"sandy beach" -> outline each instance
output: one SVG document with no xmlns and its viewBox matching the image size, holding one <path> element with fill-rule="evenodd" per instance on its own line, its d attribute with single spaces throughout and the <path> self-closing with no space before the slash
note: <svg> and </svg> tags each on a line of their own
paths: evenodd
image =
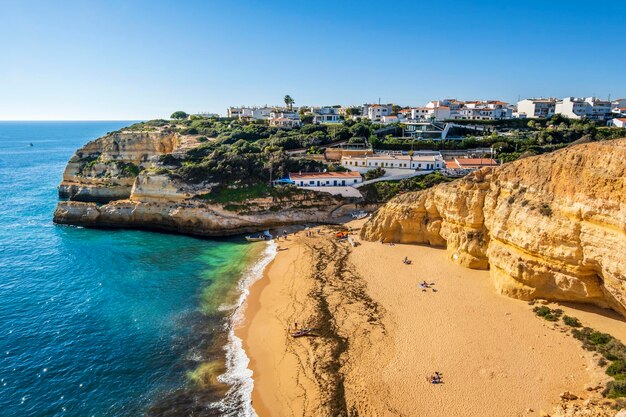
<svg viewBox="0 0 626 417">
<path fill-rule="evenodd" d="M 529 303 L 498 295 L 487 272 L 467 269 L 447 261 L 443 250 L 419 246 L 362 242 L 357 248 L 334 238 L 335 228 L 323 228 L 311 237 L 304 230 L 278 243 L 281 249 L 261 280 L 254 284 L 247 302 L 245 323 L 237 332 L 249 357 L 254 380 L 253 405 L 259 416 L 330 416 L 347 415 L 388 416 L 539 416 L 542 411 L 551 412 L 559 402 L 561 393 L 568 391 L 584 399 L 597 394 L 584 388 L 607 379 L 596 358 L 566 332 L 563 325 L 555 325 L 535 316 Z M 569 305 L 560 307 L 586 324 L 626 341 L 626 327 L 617 314 L 585 306 Z M 315 329 L 312 337 L 293 338 L 288 334 L 297 326 Z M 435 371 L 443 373 L 443 384 L 432 385 L 427 379 Z M 433 285 L 423 290 L 417 285 L 424 280 Z M 411 266 L 401 262 L 406 256 L 412 261 Z"/>
</svg>

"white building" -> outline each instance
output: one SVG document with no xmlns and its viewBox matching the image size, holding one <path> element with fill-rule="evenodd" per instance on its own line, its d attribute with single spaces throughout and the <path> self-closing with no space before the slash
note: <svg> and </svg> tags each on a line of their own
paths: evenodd
<svg viewBox="0 0 626 417">
<path fill-rule="evenodd" d="M 375 154 L 367 156 L 342 156 L 341 165 L 349 170 L 363 173 L 376 168 L 420 171 L 424 170 L 428 171 L 441 169 L 446 166 L 441 154 L 431 155 L 413 155 Z"/>
<path fill-rule="evenodd" d="M 512 109 L 508 104 L 508 103 L 497 100 L 489 100 L 485 101 L 469 101 L 465 102 L 457 109 L 453 118 L 472 120 L 499 120 L 512 118 Z"/>
<path fill-rule="evenodd" d="M 341 123 L 340 112 L 340 108 L 334 107 L 315 107 L 310 110 L 314 117 L 313 122 L 316 123 Z"/>
<path fill-rule="evenodd" d="M 364 104 L 362 110 L 362 116 L 365 117 L 374 122 L 381 122 L 384 115 L 385 116 L 390 116 L 393 112 L 393 108 L 392 104 L 383 104 L 385 105 L 377 104 Z"/>
<path fill-rule="evenodd" d="M 531 98 L 522 100 L 517 103 L 517 112 L 520 117 L 531 118 L 551 118 L 555 113 L 555 108 L 557 99 L 553 98 Z"/>
<path fill-rule="evenodd" d="M 220 116 L 220 115 L 216 113 L 205 112 L 201 112 L 199 113 L 195 113 L 194 116 L 198 116 L 208 118 L 219 118 Z"/>
<path fill-rule="evenodd" d="M 460 109 L 465 103 L 456 99 L 444 99 L 442 100 L 431 101 L 424 107 L 430 108 L 445 107 L 449 107 L 450 111 L 454 112 Z"/>
<path fill-rule="evenodd" d="M 612 126 L 618 127 L 621 128 L 626 128 L 626 118 L 614 118 L 608 123 Z"/>
<path fill-rule="evenodd" d="M 613 100 L 611 103 L 612 111 L 614 118 L 615 116 L 619 117 L 626 116 L 626 99 L 616 99 L 618 100 Z"/>
<path fill-rule="evenodd" d="M 297 127 L 301 125 L 300 117 L 298 113 L 294 111 L 272 111 L 269 115 L 269 126 L 275 126 L 279 127 L 290 128 Z"/>
<path fill-rule="evenodd" d="M 270 118 L 270 114 L 273 110 L 273 108 L 268 106 L 260 107 L 245 107 L 229 107 L 227 110 L 227 117 L 242 119 L 264 120 L 268 120 Z"/>
<path fill-rule="evenodd" d="M 388 116 L 383 116 L 381 120 L 381 123 L 385 124 L 396 123 L 400 121 L 402 119 L 396 115 L 390 115 Z"/>
<path fill-rule="evenodd" d="M 574 119 L 581 119 L 586 118 L 594 120 L 606 120 L 611 117 L 612 107 L 611 102 L 592 97 L 582 98 L 567 97 L 556 102 L 555 113 L 560 114 L 566 117 Z"/>
<path fill-rule="evenodd" d="M 289 173 L 289 178 L 297 187 L 332 187 L 353 186 L 363 181 L 360 172 L 348 172 L 311 172 Z"/>
<path fill-rule="evenodd" d="M 451 112 L 449 107 L 445 106 L 430 107 L 426 106 L 427 107 L 418 107 L 407 109 L 401 110 L 400 113 L 404 115 L 407 120 L 422 122 L 425 121 L 440 121 L 447 120 L 451 118 Z"/>
</svg>

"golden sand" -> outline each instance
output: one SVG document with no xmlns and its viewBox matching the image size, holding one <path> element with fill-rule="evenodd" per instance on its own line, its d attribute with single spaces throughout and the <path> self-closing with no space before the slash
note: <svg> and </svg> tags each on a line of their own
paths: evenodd
<svg viewBox="0 0 626 417">
<path fill-rule="evenodd" d="M 246 323 L 238 331 L 251 362 L 254 382 L 253 405 L 259 416 L 328 416 L 357 414 L 371 416 L 504 416 L 539 415 L 540 410 L 552 410 L 562 392 L 569 391 L 583 397 L 589 396 L 584 385 L 605 378 L 592 355 L 562 329 L 535 316 L 528 303 L 497 295 L 487 272 L 465 269 L 448 261 L 443 250 L 426 247 L 362 242 L 357 248 L 336 240 L 332 229 L 324 228 L 324 233 L 309 237 L 302 231 L 279 243 L 281 250 L 266 270 L 264 278 L 253 285 L 246 310 Z M 566 313 L 578 317 L 583 323 L 626 340 L 626 327 L 620 317 L 595 309 L 565 306 Z M 297 326 L 315 328 L 315 337 L 292 338 L 288 333 Z M 436 371 L 443 373 L 443 384 L 433 385 L 426 378 Z M 432 289 L 422 291 L 417 285 L 423 280 L 433 284 Z M 402 262 L 404 256 L 412 260 L 411 266 Z"/>
</svg>

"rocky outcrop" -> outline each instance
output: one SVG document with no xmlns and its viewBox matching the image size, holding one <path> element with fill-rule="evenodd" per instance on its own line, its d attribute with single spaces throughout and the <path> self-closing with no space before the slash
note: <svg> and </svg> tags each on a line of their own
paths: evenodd
<svg viewBox="0 0 626 417">
<path fill-rule="evenodd" d="M 136 177 L 141 170 L 150 166 L 155 162 L 155 157 L 173 152 L 182 141 L 177 134 L 163 130 L 152 131 L 123 131 L 111 133 L 101 138 L 88 143 L 74 154 L 68 163 L 64 172 L 62 181 L 59 187 L 59 197 L 77 201 L 89 201 L 106 203 L 115 200 L 129 198 Z"/>
<path fill-rule="evenodd" d="M 349 204 L 328 194 L 317 194 L 313 197 L 276 201 L 269 199 L 248 200 L 245 211 L 229 209 L 219 204 L 210 204 L 198 198 L 183 200 L 139 201 L 135 199 L 114 201 L 105 205 L 99 205 L 95 203 L 68 201 L 59 203 L 55 212 L 54 219 L 55 223 L 78 225 L 90 227 L 137 228 L 173 232 L 201 236 L 224 236 L 258 231 L 293 224 L 300 224 L 312 222 L 321 222 L 326 223 L 355 209 L 354 204 Z"/>
<path fill-rule="evenodd" d="M 112 133 L 89 143 L 75 153 L 68 163 L 59 190 L 60 201 L 54 214 L 54 221 L 59 224 L 67 224 L 91 227 L 113 227 L 150 229 L 204 236 L 222 236 L 257 231 L 280 226 L 313 222 L 328 222 L 355 209 L 355 205 L 343 199 L 329 194 L 301 191 L 286 195 L 280 198 L 259 198 L 236 204 L 222 204 L 212 203 L 207 196 L 217 184 L 211 183 L 194 184 L 185 182 L 175 175 L 171 175 L 159 156 L 169 155 L 171 159 L 184 158 L 186 152 L 200 144 L 196 138 L 176 133 L 172 129 L 151 127 L 148 131 L 132 129 Z"/>
<path fill-rule="evenodd" d="M 392 200 L 379 210 L 361 231 L 363 239 L 408 243 L 418 243 L 445 247 L 451 260 L 469 268 L 488 269 L 500 293 L 523 299 L 541 298 L 592 303 L 626 313 L 626 267 L 622 260 L 626 255 L 626 139 L 573 146 L 553 153 L 521 160 L 493 169 L 483 169 L 452 183 L 439 185 L 428 190 L 402 195 Z"/>
</svg>

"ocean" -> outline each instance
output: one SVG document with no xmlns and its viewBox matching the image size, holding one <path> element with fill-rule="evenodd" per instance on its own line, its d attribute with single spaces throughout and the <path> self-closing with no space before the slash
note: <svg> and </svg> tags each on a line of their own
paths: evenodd
<svg viewBox="0 0 626 417">
<path fill-rule="evenodd" d="M 208 240 L 183 236 L 130 230 L 98 230 L 52 224 L 52 217 L 57 201 L 57 189 L 65 164 L 75 150 L 90 140 L 131 123 L 124 121 L 105 122 L 0 122 L 0 413 L 3 417 L 24 416 L 174 416 L 253 415 L 250 405 L 251 380 L 240 341 L 232 333 L 232 318 L 245 298 L 246 286 L 259 276 L 274 249 L 262 243 L 250 245 L 240 238 Z"/>
</svg>

